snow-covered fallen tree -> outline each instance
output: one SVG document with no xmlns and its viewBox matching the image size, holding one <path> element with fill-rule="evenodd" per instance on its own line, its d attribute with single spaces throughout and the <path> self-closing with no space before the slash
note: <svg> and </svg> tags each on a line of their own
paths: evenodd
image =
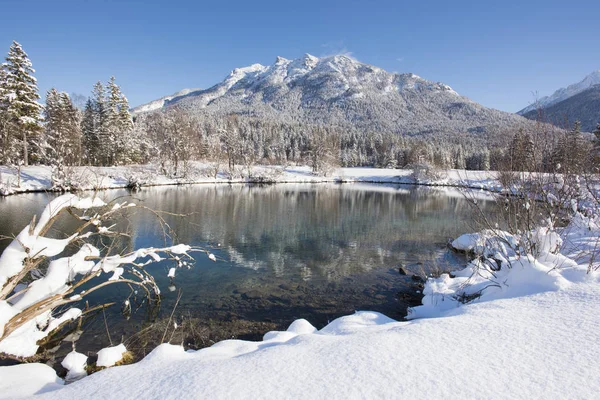
<svg viewBox="0 0 600 400">
<path fill-rule="evenodd" d="M 43 341 L 61 329 L 63 325 L 95 309 L 96 307 L 77 308 L 71 306 L 97 290 L 112 284 L 127 284 L 134 289 L 131 294 L 139 292 L 146 301 L 150 302 L 158 299 L 160 291 L 153 278 L 145 269 L 148 264 L 167 259 L 172 260 L 179 266 L 187 265 L 192 259 L 189 251 L 202 251 L 182 244 L 156 248 L 142 248 L 123 254 L 112 254 L 110 246 L 98 246 L 102 238 L 116 238 L 123 234 L 110 223 L 125 211 L 146 208 L 130 201 L 106 203 L 98 197 L 83 198 L 73 194 L 67 194 L 56 198 L 48 204 L 36 222 L 35 218 L 11 242 L 0 257 L 0 352 L 7 356 L 22 359 L 33 357 Z M 75 230 L 62 239 L 47 237 L 54 222 L 64 213 L 69 213 L 79 221 Z"/>
</svg>

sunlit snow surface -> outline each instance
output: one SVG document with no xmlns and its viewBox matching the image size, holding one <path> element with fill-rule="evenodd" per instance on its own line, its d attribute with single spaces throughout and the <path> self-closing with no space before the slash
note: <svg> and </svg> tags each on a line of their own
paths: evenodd
<svg viewBox="0 0 600 400">
<path fill-rule="evenodd" d="M 344 168 L 334 169 L 330 174 L 323 176 L 313 174 L 309 166 L 293 166 L 284 168 L 279 166 L 257 165 L 252 168 L 251 175 L 258 180 L 273 182 L 316 183 L 321 182 L 359 182 L 423 184 L 442 186 L 463 186 L 498 191 L 501 187 L 496 178 L 497 173 L 493 171 L 479 171 L 449 170 L 441 172 L 438 177 L 417 182 L 412 176 L 412 170 L 404 169 L 360 168 Z M 188 183 L 244 183 L 253 181 L 245 177 L 235 177 L 231 179 L 225 172 L 220 172 L 215 178 L 210 170 L 214 166 L 210 163 L 192 162 L 192 172 L 187 178 L 170 178 L 160 173 L 158 167 L 153 165 L 118 166 L 112 167 L 72 167 L 72 178 L 82 190 L 125 188 L 131 180 L 136 180 L 144 186 L 169 185 Z M 6 195 L 27 192 L 52 190 L 52 168 L 45 166 L 31 166 L 21 168 L 21 185 L 17 187 L 17 170 L 4 166 L 0 166 L 0 173 L 2 177 L 0 184 L 0 195 Z"/>
</svg>

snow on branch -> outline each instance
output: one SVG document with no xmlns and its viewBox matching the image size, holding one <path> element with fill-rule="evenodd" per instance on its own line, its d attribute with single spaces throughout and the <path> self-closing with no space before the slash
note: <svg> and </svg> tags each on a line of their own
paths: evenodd
<svg viewBox="0 0 600 400">
<path fill-rule="evenodd" d="M 180 267 L 188 264 L 192 259 L 189 252 L 202 250 L 181 244 L 159 248 L 141 248 L 126 254 L 107 255 L 88 241 L 94 235 L 111 236 L 117 233 L 101 224 L 118 212 L 131 208 L 146 209 L 131 203 L 109 205 L 97 197 L 83 198 L 73 194 L 66 194 L 51 201 L 41 214 L 37 224 L 35 219 L 16 236 L 0 257 L 0 353 L 22 358 L 32 357 L 36 354 L 40 342 L 67 322 L 80 317 L 85 312 L 77 308 L 70 308 L 59 316 L 54 315 L 58 307 L 77 302 L 87 295 L 110 284 L 124 283 L 141 288 L 149 300 L 159 297 L 160 291 L 153 278 L 144 268 L 148 264 L 166 260 L 174 260 Z M 66 239 L 52 239 L 44 236 L 58 217 L 67 211 L 78 217 L 81 223 Z M 76 244 L 79 249 L 69 256 L 57 257 L 64 253 L 69 244 Z M 91 287 L 81 287 L 92 279 L 103 276 L 103 280 Z M 44 260 L 49 260 L 44 274 L 38 269 Z M 75 215 L 74 210 L 84 211 L 83 215 Z M 94 209 L 88 216 L 85 212 Z"/>
</svg>

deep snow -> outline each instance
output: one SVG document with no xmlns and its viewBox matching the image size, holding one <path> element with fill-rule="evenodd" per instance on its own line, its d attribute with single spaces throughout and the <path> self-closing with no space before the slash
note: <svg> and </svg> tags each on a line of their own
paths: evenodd
<svg viewBox="0 0 600 400">
<path fill-rule="evenodd" d="M 438 318 L 423 319 L 406 322 L 395 322 L 377 313 L 363 312 L 338 319 L 316 334 L 281 333 L 263 342 L 226 341 L 196 352 L 185 352 L 178 346 L 163 344 L 138 364 L 107 369 L 58 390 L 50 367 L 41 375 L 31 376 L 24 366 L 3 368 L 23 371 L 20 380 L 12 380 L 11 389 L 23 383 L 20 393 L 11 392 L 7 398 L 17 395 L 26 396 L 48 390 L 41 398 L 58 399 L 92 398 L 197 399 L 264 398 L 574 398 L 594 398 L 600 390 L 600 352 L 597 342 L 600 325 L 597 310 L 600 303 L 600 287 L 597 281 L 574 284 L 570 289 L 470 305 L 454 309 Z M 40 380 L 49 385 L 40 391 Z M 2 371 L 2 383 L 6 372 Z"/>
</svg>

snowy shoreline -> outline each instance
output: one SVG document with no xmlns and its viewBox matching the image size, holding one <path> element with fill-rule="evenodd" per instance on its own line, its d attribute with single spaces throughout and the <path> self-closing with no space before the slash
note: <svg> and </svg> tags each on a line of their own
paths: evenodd
<svg viewBox="0 0 600 400">
<path fill-rule="evenodd" d="M 157 166 L 147 165 L 109 167 L 72 167 L 69 171 L 70 183 L 59 185 L 53 183 L 51 167 L 45 166 L 30 166 L 21 168 L 21 183 L 18 187 L 17 170 L 6 166 L 0 166 L 0 196 L 6 196 L 26 193 L 45 192 L 61 192 L 73 190 L 81 190 L 85 191 L 119 189 L 130 187 L 176 186 L 200 184 L 233 184 L 256 183 L 266 184 L 289 183 L 358 183 L 395 184 L 466 188 L 498 192 L 503 189 L 496 178 L 497 172 L 490 171 L 443 170 L 439 172 L 436 179 L 415 179 L 411 169 L 387 169 L 362 167 L 340 168 L 325 176 L 313 175 L 309 166 L 286 167 L 272 166 L 254 166 L 245 177 L 240 169 L 238 176 L 230 178 L 222 170 L 214 178 L 207 175 L 213 166 L 205 163 L 193 163 L 190 175 L 186 178 L 170 178 L 159 173 Z"/>
</svg>

